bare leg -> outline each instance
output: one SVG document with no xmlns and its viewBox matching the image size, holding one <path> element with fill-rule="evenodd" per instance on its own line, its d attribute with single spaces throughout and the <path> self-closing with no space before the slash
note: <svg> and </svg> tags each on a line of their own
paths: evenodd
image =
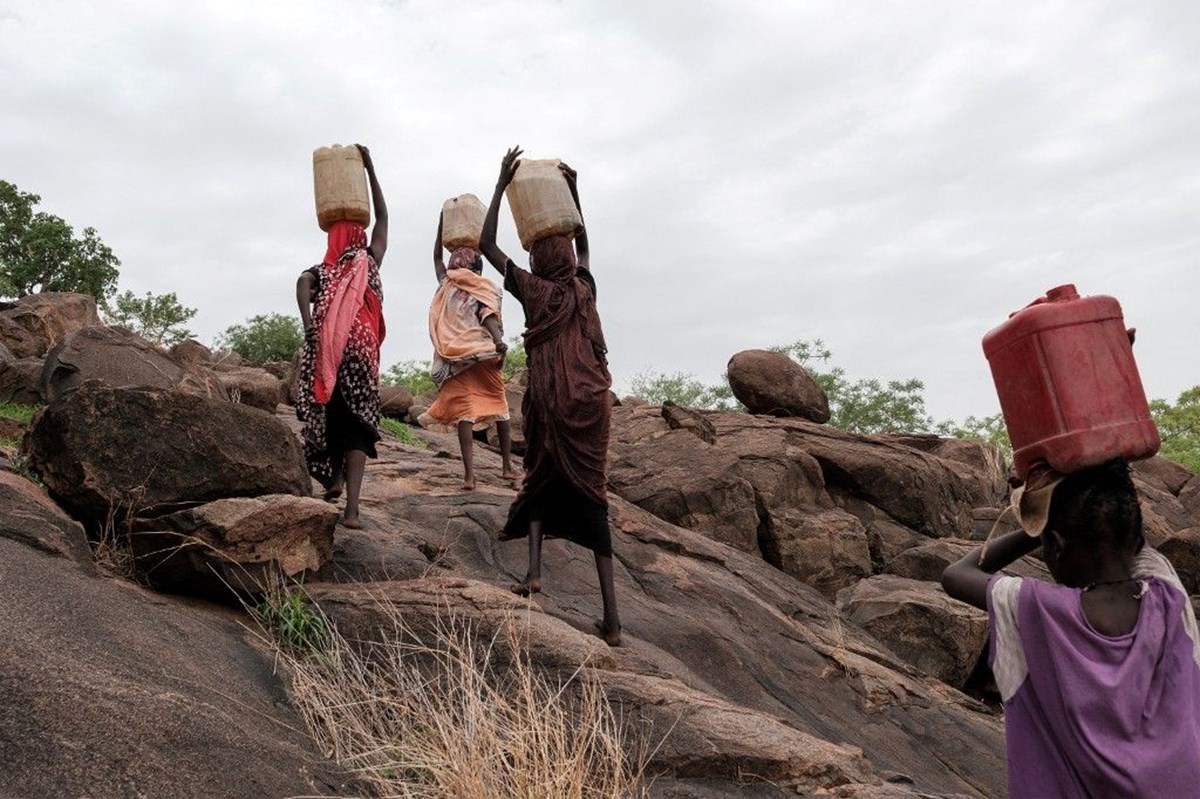
<svg viewBox="0 0 1200 799">
<path fill-rule="evenodd" d="M 344 458 L 337 458 L 335 466 L 336 471 L 331 482 L 324 493 L 323 498 L 328 502 L 336 502 L 343 492 L 345 479 L 344 462 Z"/>
<path fill-rule="evenodd" d="M 613 559 L 611 555 L 603 556 L 596 553 L 595 560 L 600 585 L 604 615 L 603 619 L 597 622 L 596 626 L 601 636 L 609 646 L 619 646 L 621 642 L 621 627 L 617 609 L 613 573 Z"/>
<path fill-rule="evenodd" d="M 367 457 L 365 452 L 358 450 L 350 450 L 345 457 L 346 493 L 346 504 L 343 519 L 343 525 L 348 528 L 355 529 L 362 528 L 359 519 L 359 500 Z"/>
<path fill-rule="evenodd" d="M 511 459 L 512 442 L 511 437 L 511 422 L 508 420 L 501 420 L 497 422 L 497 430 L 499 439 L 502 458 L 502 477 L 509 480 L 515 480 L 517 476 L 512 466 Z"/>
<path fill-rule="evenodd" d="M 533 520 L 530 524 L 528 539 L 529 543 L 529 563 L 527 575 L 523 582 L 513 586 L 512 591 L 523 596 L 528 596 L 534 593 L 538 593 L 542 590 L 541 573 L 541 550 L 543 535 L 542 522 Z"/>
<path fill-rule="evenodd" d="M 460 421 L 457 425 L 457 431 L 464 471 L 464 481 L 461 489 L 469 491 L 475 489 L 475 479 L 473 471 L 473 423 L 468 421 Z"/>
</svg>

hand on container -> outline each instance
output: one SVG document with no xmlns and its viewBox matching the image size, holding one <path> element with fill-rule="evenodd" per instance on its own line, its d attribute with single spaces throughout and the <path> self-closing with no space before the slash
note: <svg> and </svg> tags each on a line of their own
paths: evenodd
<svg viewBox="0 0 1200 799">
<path fill-rule="evenodd" d="M 373 166 L 369 149 L 365 146 L 357 143 L 355 146 L 360 153 L 364 166 L 369 169 Z"/>
<path fill-rule="evenodd" d="M 559 169 L 563 174 L 570 188 L 573 190 L 577 187 L 577 171 L 572 168 L 566 163 L 559 163 Z"/>
<path fill-rule="evenodd" d="M 502 161 L 498 182 L 498 188 L 505 188 L 510 184 L 514 177 L 519 164 L 519 157 L 524 153 L 517 145 L 508 150 Z"/>
</svg>

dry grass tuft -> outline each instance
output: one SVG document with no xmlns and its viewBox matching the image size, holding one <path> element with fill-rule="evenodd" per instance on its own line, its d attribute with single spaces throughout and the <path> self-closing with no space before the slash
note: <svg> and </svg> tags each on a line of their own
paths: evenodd
<svg viewBox="0 0 1200 799">
<path fill-rule="evenodd" d="M 601 684 L 584 669 L 558 679 L 534 668 L 514 624 L 489 639 L 468 623 L 448 617 L 421 636 L 404 625 L 396 609 L 390 610 L 394 629 L 381 631 L 380 642 L 349 642 L 332 629 L 320 651 L 279 647 L 276 652 L 291 672 L 295 700 L 316 740 L 329 755 L 358 774 L 364 791 L 380 797 L 488 799 L 537 798 L 586 799 L 647 797 L 646 750 L 615 713 Z"/>
</svg>

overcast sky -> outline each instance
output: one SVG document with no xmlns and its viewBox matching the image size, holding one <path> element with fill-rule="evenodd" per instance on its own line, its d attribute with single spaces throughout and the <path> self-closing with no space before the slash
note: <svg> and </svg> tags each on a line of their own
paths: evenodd
<svg viewBox="0 0 1200 799">
<path fill-rule="evenodd" d="M 924 379 L 929 410 L 939 419 L 998 410 L 980 339 L 986 331 L 1051 286 L 1073 281 L 1084 294 L 1114 294 L 1140 333 L 1136 350 L 1148 394 L 1172 398 L 1200 380 L 1195 349 L 1200 313 L 1200 2 L 749 1 L 727 2 L 352 2 L 0 2 L 0 177 L 42 197 L 42 207 L 77 227 L 94 226 L 122 260 L 120 289 L 175 293 L 199 312 L 191 327 L 205 340 L 257 313 L 295 313 L 294 278 L 325 251 L 313 207 L 311 151 L 322 144 L 359 141 L 371 146 L 391 212 L 391 243 L 383 266 L 388 330 L 383 363 L 430 356 L 426 320 L 434 283 L 430 255 L 441 200 L 468 191 L 488 200 L 505 147 L 519 142 L 531 157 L 561 157 L 577 168 L 617 390 L 640 371 L 685 371 L 715 382 L 735 351 L 821 337 L 851 377 Z M 506 208 L 499 243 L 517 260 L 523 257 Z M 508 332 L 522 329 L 520 308 L 510 296 L 505 305 Z"/>
</svg>

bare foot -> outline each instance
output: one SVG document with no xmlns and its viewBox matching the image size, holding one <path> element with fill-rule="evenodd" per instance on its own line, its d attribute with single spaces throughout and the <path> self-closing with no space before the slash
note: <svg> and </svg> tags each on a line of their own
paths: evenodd
<svg viewBox="0 0 1200 799">
<path fill-rule="evenodd" d="M 461 490 L 466 491 L 473 491 L 476 486 L 475 480 L 473 478 L 469 479 L 465 479 L 461 487 Z"/>
<path fill-rule="evenodd" d="M 513 585 L 510 589 L 513 593 L 523 597 L 527 597 L 542 591 L 542 584 L 540 579 L 531 579 L 527 578 L 520 583 Z"/>
<path fill-rule="evenodd" d="M 323 493 L 323 498 L 326 502 L 335 503 L 342 493 L 342 486 L 332 486 Z"/>
<path fill-rule="evenodd" d="M 593 623 L 599 637 L 607 644 L 611 647 L 617 647 L 621 646 L 622 639 L 621 634 L 621 629 L 619 624 L 615 631 L 609 631 L 603 620 L 597 618 Z"/>
<path fill-rule="evenodd" d="M 363 526 L 358 516 L 344 516 L 341 521 L 342 522 L 342 526 L 348 529 L 362 529 Z"/>
</svg>

